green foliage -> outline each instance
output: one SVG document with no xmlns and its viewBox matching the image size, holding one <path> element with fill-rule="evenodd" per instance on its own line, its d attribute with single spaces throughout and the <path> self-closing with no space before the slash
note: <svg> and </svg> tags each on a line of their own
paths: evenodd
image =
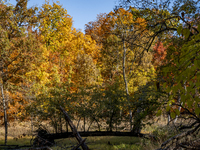
<svg viewBox="0 0 200 150">
<path fill-rule="evenodd" d="M 171 98 L 175 98 L 177 94 L 177 92 L 181 92 L 181 97 L 182 107 L 189 109 L 193 114 L 199 111 L 194 109 L 200 109 L 194 105 L 197 104 L 199 100 L 198 95 L 199 83 L 198 85 L 199 71 L 199 51 L 200 45 L 197 41 L 199 36 L 199 34 L 198 34 L 191 37 L 190 41 L 184 43 L 181 48 L 180 51 L 180 55 L 175 57 L 172 63 L 176 65 L 169 65 L 164 68 L 166 69 L 163 69 L 163 73 L 167 75 L 171 72 L 173 74 L 172 78 L 167 81 L 173 83 L 171 87 L 170 87 L 168 91 L 172 91 L 171 94 Z M 188 30 L 183 30 L 183 34 L 187 40 L 190 33 L 191 32 L 187 29 Z M 174 118 L 175 118 L 175 112 L 170 115 Z M 180 113 L 177 109 L 175 110 L 176 114 L 176 115 Z M 174 102 L 174 104 L 179 104 L 176 102 Z"/>
<path fill-rule="evenodd" d="M 119 82 L 113 82 L 115 83 L 110 83 L 106 84 L 103 86 L 85 87 L 81 89 L 76 93 L 73 94 L 74 102 L 76 102 L 75 110 L 78 112 L 78 116 L 83 118 L 84 117 L 89 118 L 91 123 L 92 122 L 94 121 L 100 123 L 105 122 L 108 126 L 107 130 L 112 131 L 114 127 L 114 126 L 122 124 L 121 123 L 122 119 L 124 116 L 123 112 L 128 110 L 127 109 L 125 98 L 124 91 L 120 89 Z"/>
<path fill-rule="evenodd" d="M 174 127 L 170 126 L 159 126 L 161 127 L 157 127 L 153 132 L 153 134 L 157 139 L 157 140 L 161 142 L 166 140 L 175 135 L 176 133 L 177 135 L 176 129 L 175 131 Z"/>
<path fill-rule="evenodd" d="M 191 0 L 184 1 L 176 0 L 173 7 L 173 12 L 167 8 L 168 3 L 164 3 L 159 5 L 153 1 L 143 1 L 144 9 L 139 9 L 131 7 L 127 10 L 122 8 L 117 9 L 113 12 L 103 15 L 99 15 L 96 22 L 88 23 L 86 31 L 86 35 L 72 27 L 72 17 L 67 14 L 67 10 L 57 3 L 50 5 L 48 1 L 44 3 L 38 12 L 36 7 L 27 9 L 27 0 L 17 1 L 16 7 L 1 3 L 0 6 L 0 14 L 2 18 L 0 21 L 0 50 L 1 60 L 0 58 L 1 83 L 6 84 L 9 97 L 13 99 L 14 103 L 9 103 L 9 108 L 20 107 L 14 102 L 27 103 L 27 109 L 23 112 L 29 116 L 33 116 L 43 120 L 51 118 L 51 123 L 57 133 L 61 127 L 62 129 L 63 117 L 59 110 L 60 105 L 64 106 L 71 116 L 88 119 L 90 123 L 96 122 L 100 131 L 101 129 L 100 121 L 105 122 L 111 132 L 116 126 L 120 125 L 123 121 L 127 122 L 129 112 L 133 110 L 134 120 L 133 124 L 135 128 L 141 128 L 143 125 L 142 120 L 163 114 L 166 111 L 171 113 L 173 119 L 183 111 L 187 111 L 195 118 L 199 118 L 200 111 L 199 104 L 200 100 L 199 96 L 200 84 L 200 24 L 198 10 L 197 6 L 198 2 Z M 123 148 L 127 145 L 121 145 L 115 148 Z M 17 92 L 22 94 L 16 97 Z"/>
</svg>

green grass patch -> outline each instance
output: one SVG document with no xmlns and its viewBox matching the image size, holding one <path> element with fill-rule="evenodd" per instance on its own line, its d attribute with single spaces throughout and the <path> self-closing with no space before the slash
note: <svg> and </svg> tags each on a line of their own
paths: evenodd
<svg viewBox="0 0 200 150">
<path fill-rule="evenodd" d="M 155 145 L 149 140 L 136 137 L 132 137 L 108 136 L 95 136 L 93 137 L 87 137 L 86 143 L 88 147 L 92 150 L 98 150 L 96 149 L 103 150 L 144 150 L 155 149 Z M 59 150 L 63 149 L 67 147 L 71 150 L 70 146 L 74 146 L 78 145 L 76 138 L 72 137 L 74 138 L 68 138 L 55 140 L 56 144 L 56 145 L 51 148 L 54 150 Z M 26 145 L 30 145 L 30 143 L 31 137 L 27 137 L 29 136 L 19 139 L 8 138 L 8 142 L 7 145 L 17 145 L 21 146 Z M 0 145 L 3 144 L 4 144 L 4 139 L 0 139 Z M 84 136 L 83 139 L 85 138 Z"/>
<path fill-rule="evenodd" d="M 15 140 L 17 139 L 9 138 L 8 137 L 7 144 L 8 145 L 20 145 L 18 146 L 26 145 L 30 145 L 30 143 L 31 137 L 24 137 L 26 138 L 22 138 Z M 4 139 L 0 139 L 0 145 L 4 145 Z"/>
<path fill-rule="evenodd" d="M 124 150 L 138 150 L 142 149 L 142 147 L 140 143 L 141 139 L 137 137 L 124 137 L 106 136 L 100 136 L 95 137 L 87 137 L 86 143 L 88 147 L 92 150 L 98 149 L 109 150 L 119 150 L 117 149 Z M 61 147 L 75 146 L 78 144 L 77 140 L 74 138 L 66 138 L 68 139 L 56 140 L 57 146 L 54 146 L 53 149 L 56 150 L 60 150 L 63 148 Z"/>
<path fill-rule="evenodd" d="M 124 137 L 106 136 L 100 136 L 95 137 L 87 137 L 86 143 L 91 150 L 99 149 L 108 150 L 120 150 L 138 150 L 142 149 L 141 143 L 141 139 L 136 137 Z M 56 145 L 51 148 L 54 150 L 60 150 L 63 148 L 72 146 L 76 146 L 78 143 L 76 139 L 77 138 L 68 138 L 64 139 L 60 139 L 55 141 L 56 143 Z M 26 145 L 30 145 L 30 143 L 31 137 L 27 137 L 19 139 L 18 140 L 10 138 L 8 140 L 7 145 L 20 145 L 18 146 Z M 0 145 L 3 144 L 4 144 L 4 139 L 0 139 Z M 83 139 L 85 138 L 84 136 Z"/>
<path fill-rule="evenodd" d="M 155 149 L 155 143 L 151 143 L 153 142 L 149 140 L 136 137 L 130 137 L 124 136 L 126 137 L 116 136 L 96 136 L 92 137 L 87 137 L 86 144 L 92 150 L 98 150 L 96 149 L 103 150 L 144 150 Z M 74 146 L 78 145 L 76 138 L 72 137 L 74 138 L 68 138 L 55 140 L 56 144 L 51 148 L 54 150 L 61 150 L 67 147 L 69 148 L 67 149 L 71 149 L 73 148 L 69 146 Z M 30 145 L 30 143 L 31 137 L 27 137 L 29 136 L 19 139 L 8 138 L 8 142 L 7 145 L 20 145 L 18 146 L 26 145 Z M 0 141 L 0 145 L 3 144 L 4 144 L 4 139 L 1 138 Z M 86 137 L 83 137 L 83 139 L 86 138 Z"/>
</svg>

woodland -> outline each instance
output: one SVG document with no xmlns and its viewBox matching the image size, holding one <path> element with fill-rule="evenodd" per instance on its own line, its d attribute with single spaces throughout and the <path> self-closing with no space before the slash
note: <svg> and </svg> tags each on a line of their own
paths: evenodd
<svg viewBox="0 0 200 150">
<path fill-rule="evenodd" d="M 119 131 L 126 126 L 128 131 L 139 134 L 145 126 L 153 124 L 152 120 L 161 116 L 167 117 L 169 124 L 177 124 L 173 130 L 177 130 L 177 134 L 171 137 L 160 145 L 160 149 L 181 148 L 192 149 L 196 140 L 200 141 L 199 135 L 200 127 L 200 17 L 199 0 L 119 0 L 117 5 L 107 14 L 98 14 L 96 20 L 90 22 L 85 25 L 85 32 L 75 29 L 72 18 L 58 1 L 51 4 L 47 1 L 39 8 L 35 7 L 27 8 L 28 0 L 16 0 L 17 4 L 12 6 L 8 1 L 0 1 L 0 97 L 0 118 L 5 128 L 5 144 L 7 143 L 8 123 L 17 120 L 34 121 L 39 122 L 48 121 L 57 134 L 69 129 L 60 110 L 60 105 L 64 108 L 72 119 L 83 121 L 83 132 L 89 131 L 91 124 L 96 123 L 98 131 Z M 106 124 L 106 130 L 102 129 L 102 123 Z M 90 125 L 87 129 L 85 124 Z"/>
</svg>

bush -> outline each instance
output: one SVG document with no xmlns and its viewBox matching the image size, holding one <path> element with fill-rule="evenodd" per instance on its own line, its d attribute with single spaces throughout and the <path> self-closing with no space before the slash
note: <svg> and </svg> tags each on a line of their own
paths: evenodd
<svg viewBox="0 0 200 150">
<path fill-rule="evenodd" d="M 158 141 L 162 142 L 175 135 L 176 133 L 177 135 L 177 132 L 174 126 L 159 126 L 161 127 L 157 127 L 153 132 L 153 134 L 157 139 Z"/>
</svg>

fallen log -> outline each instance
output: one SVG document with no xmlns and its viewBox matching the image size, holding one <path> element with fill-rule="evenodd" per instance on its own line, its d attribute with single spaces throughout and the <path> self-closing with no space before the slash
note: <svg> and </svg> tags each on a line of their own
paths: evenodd
<svg viewBox="0 0 200 150">
<path fill-rule="evenodd" d="M 64 115 L 65 119 L 68 123 L 70 126 L 72 132 L 57 133 L 51 134 L 50 133 L 46 131 L 46 129 L 39 128 L 36 132 L 38 132 L 37 136 L 32 140 L 32 143 L 35 147 L 43 145 L 44 146 L 52 146 L 55 144 L 54 140 L 57 139 L 67 138 L 71 137 L 75 137 L 79 143 L 78 147 L 79 146 L 81 146 L 83 150 L 87 150 L 89 149 L 85 143 L 85 140 L 82 139 L 82 137 L 95 136 L 123 136 L 140 137 L 153 139 L 157 139 L 154 136 L 146 134 L 131 132 L 121 132 L 103 131 L 98 131 L 82 132 L 78 132 L 76 128 L 72 122 L 66 111 L 60 106 L 60 108 Z"/>
<path fill-rule="evenodd" d="M 60 106 L 60 108 L 64 115 L 65 119 L 68 123 L 69 124 L 75 138 L 76 138 L 80 145 L 78 146 L 81 146 L 83 150 L 89 150 L 88 146 L 84 143 L 84 141 L 80 135 L 76 128 L 72 122 L 66 111 Z"/>
<path fill-rule="evenodd" d="M 88 132 L 79 132 L 79 133 L 81 137 L 96 136 L 125 136 L 140 137 L 147 137 L 150 135 L 140 133 L 128 132 L 118 132 L 102 131 L 90 131 Z M 48 134 L 46 135 L 50 138 L 57 139 L 65 138 L 74 137 L 73 134 L 73 132 L 66 132 L 62 133 L 58 133 Z"/>
</svg>

